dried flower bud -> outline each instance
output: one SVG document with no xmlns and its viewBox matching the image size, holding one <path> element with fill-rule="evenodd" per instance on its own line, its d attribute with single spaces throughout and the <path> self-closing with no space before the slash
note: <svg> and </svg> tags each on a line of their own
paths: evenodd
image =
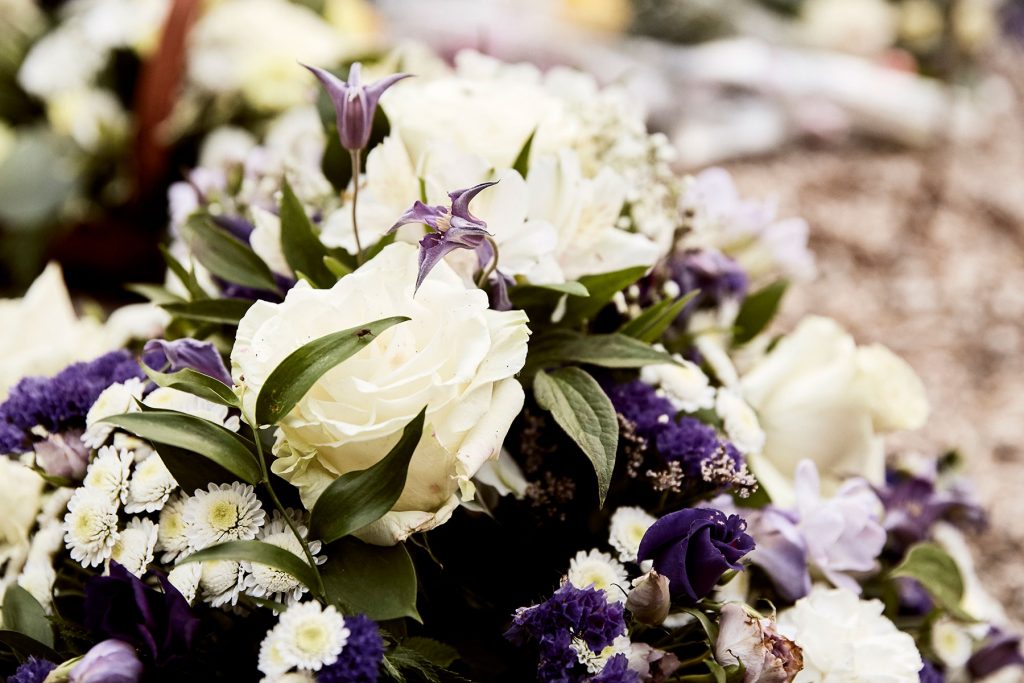
<svg viewBox="0 0 1024 683">
<path fill-rule="evenodd" d="M 633 581 L 633 589 L 627 598 L 626 607 L 639 622 L 654 625 L 662 623 L 668 615 L 671 603 L 668 578 L 653 570 Z"/>
</svg>

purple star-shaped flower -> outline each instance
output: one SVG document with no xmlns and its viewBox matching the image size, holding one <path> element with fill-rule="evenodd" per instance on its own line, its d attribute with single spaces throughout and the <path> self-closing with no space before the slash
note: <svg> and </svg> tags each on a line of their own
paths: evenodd
<svg viewBox="0 0 1024 683">
<path fill-rule="evenodd" d="M 324 87 L 332 101 L 336 114 L 337 129 L 342 147 L 349 151 L 360 150 L 367 146 L 372 128 L 372 123 L 379 99 L 384 92 L 395 83 L 412 75 L 403 73 L 393 74 L 366 86 L 361 83 L 361 64 L 355 61 L 350 68 L 347 82 L 343 81 L 326 70 L 311 66 L 303 65 L 314 74 Z"/>
</svg>

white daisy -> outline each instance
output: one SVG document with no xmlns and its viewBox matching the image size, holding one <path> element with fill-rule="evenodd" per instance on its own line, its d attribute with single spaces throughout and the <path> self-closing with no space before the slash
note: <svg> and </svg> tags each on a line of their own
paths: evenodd
<svg viewBox="0 0 1024 683">
<path fill-rule="evenodd" d="M 240 563 L 232 560 L 212 560 L 201 563 L 200 585 L 205 601 L 215 607 L 227 604 L 235 605 L 244 584 L 245 572 Z"/>
<path fill-rule="evenodd" d="M 190 605 L 194 602 L 200 582 L 202 571 L 202 563 L 196 562 L 181 564 L 171 569 L 167 576 L 168 580 L 182 595 Z"/>
<path fill-rule="evenodd" d="M 72 558 L 87 567 L 97 566 L 109 557 L 119 535 L 117 528 L 118 521 L 116 504 L 104 492 L 93 489 L 79 488 L 68 503 L 68 513 L 64 516 L 65 543 L 69 550 Z"/>
<path fill-rule="evenodd" d="M 258 660 L 258 669 L 267 676 L 267 680 L 274 680 L 286 673 L 293 666 L 286 660 L 281 647 L 282 641 L 280 624 L 269 631 L 261 644 Z"/>
<path fill-rule="evenodd" d="M 639 507 L 619 507 L 613 515 L 610 522 L 609 543 L 618 553 L 620 560 L 624 562 L 635 562 L 641 541 L 645 533 L 657 519 Z"/>
<path fill-rule="evenodd" d="M 128 501 L 125 506 L 125 512 L 129 513 L 158 511 L 162 508 L 178 484 L 160 457 L 156 453 L 152 454 L 136 464 L 129 484 Z"/>
<path fill-rule="evenodd" d="M 161 559 L 163 563 L 170 563 L 180 556 L 187 554 L 189 547 L 186 531 L 187 525 L 183 516 L 183 510 L 188 497 L 179 495 L 165 504 L 160 513 L 157 548 L 163 552 Z"/>
<path fill-rule="evenodd" d="M 112 549 L 110 559 L 122 565 L 130 572 L 139 578 L 143 575 L 154 558 L 154 551 L 158 536 L 158 526 L 148 519 L 134 517 L 120 534 L 118 539 Z"/>
<path fill-rule="evenodd" d="M 280 641 L 278 648 L 285 663 L 306 670 L 319 671 L 323 666 L 333 664 L 337 659 L 347 642 L 349 631 L 345 625 L 342 615 L 332 606 L 322 609 L 318 602 L 307 602 L 293 605 L 281 614 L 276 630 Z"/>
<path fill-rule="evenodd" d="M 624 634 L 619 636 L 609 645 L 599 652 L 594 652 L 583 639 L 574 637 L 570 645 L 576 652 L 578 661 L 587 667 L 590 673 L 597 674 L 601 672 L 611 658 L 618 654 L 629 654 L 632 644 L 628 636 Z"/>
<path fill-rule="evenodd" d="M 585 551 L 579 551 L 571 561 L 567 577 L 569 582 L 578 588 L 586 588 L 591 586 L 606 592 L 608 602 L 625 601 L 628 586 L 627 573 L 624 567 L 607 553 L 603 553 L 596 549 L 592 549 L 589 553 Z"/>
<path fill-rule="evenodd" d="M 102 447 L 89 465 L 83 483 L 84 488 L 100 492 L 107 496 L 116 507 L 127 500 L 130 472 L 130 468 L 134 458 L 133 454 L 126 450 L 117 450 L 111 447 Z"/>
<path fill-rule="evenodd" d="M 766 437 L 755 412 L 741 397 L 732 391 L 723 388 L 719 390 L 715 406 L 718 416 L 722 419 L 725 431 L 733 445 L 744 454 L 758 454 L 763 449 Z"/>
<path fill-rule="evenodd" d="M 278 569 L 259 563 L 243 562 L 246 572 L 245 589 L 250 595 L 277 600 L 290 604 L 296 603 L 307 588 L 291 575 Z M 259 533 L 259 540 L 287 550 L 306 562 L 305 554 L 301 544 L 292 532 L 283 516 L 275 511 L 273 518 Z M 320 551 L 322 544 L 318 541 L 308 542 L 308 547 L 314 555 Z M 305 538 L 307 533 L 306 527 L 297 524 L 298 532 Z"/>
<path fill-rule="evenodd" d="M 190 550 L 198 550 L 225 541 L 254 539 L 265 520 L 265 514 L 252 486 L 237 482 L 230 484 L 210 484 L 207 491 L 196 490 L 195 495 L 187 499 L 182 513 Z"/>
<path fill-rule="evenodd" d="M 101 393 L 90 408 L 86 416 L 86 429 L 82 437 L 83 443 L 92 449 L 97 449 L 104 445 L 115 428 L 113 424 L 100 421 L 114 415 L 139 411 L 136 400 L 141 400 L 145 384 L 139 378 L 131 378 L 125 382 L 112 384 Z"/>
</svg>

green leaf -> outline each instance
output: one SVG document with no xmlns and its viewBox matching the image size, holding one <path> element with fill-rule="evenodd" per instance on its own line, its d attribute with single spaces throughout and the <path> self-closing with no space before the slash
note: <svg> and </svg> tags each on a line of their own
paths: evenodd
<svg viewBox="0 0 1024 683">
<path fill-rule="evenodd" d="M 309 342 L 290 354 L 272 371 L 261 389 L 256 401 L 256 417 L 258 424 L 275 424 L 290 412 L 321 376 L 368 345 L 387 329 L 410 318 L 402 316 L 394 316 L 333 333 Z"/>
<path fill-rule="evenodd" d="M 603 274 L 584 276 L 579 279 L 579 283 L 585 287 L 589 293 L 589 298 L 573 298 L 568 300 L 565 315 L 561 322 L 568 326 L 574 326 L 583 321 L 593 317 L 612 300 L 615 294 L 625 289 L 642 277 L 649 269 L 645 266 L 639 266 Z"/>
<path fill-rule="evenodd" d="M 192 451 L 164 444 L 159 444 L 156 449 L 157 454 L 175 479 L 182 491 L 192 494 L 195 490 L 206 490 L 210 483 L 222 484 L 236 482 L 239 478 L 230 471 L 213 461 Z"/>
<path fill-rule="evenodd" d="M 348 535 L 379 519 L 391 509 L 400 496 L 405 485 L 410 460 L 422 436 L 426 407 L 405 427 L 398 442 L 381 461 L 367 469 L 346 473 L 337 478 L 321 495 L 314 506 L 311 517 L 311 527 L 312 535 L 327 544 Z"/>
<path fill-rule="evenodd" d="M 177 259 L 173 257 L 165 246 L 160 245 L 159 249 L 168 268 L 182 283 L 185 287 L 193 301 L 201 300 L 209 298 L 207 294 L 199 284 L 193 271 L 186 269 Z"/>
<path fill-rule="evenodd" d="M 614 469 L 619 433 L 619 427 L 614 407 L 597 382 L 588 374 L 579 368 L 569 367 L 548 374 L 543 371 L 537 372 L 533 388 L 536 399 L 541 408 L 550 411 L 555 420 L 581 449 L 594 466 L 598 482 L 599 500 L 602 507 L 608 491 Z"/>
<path fill-rule="evenodd" d="M 698 290 L 694 290 L 675 300 L 666 299 L 648 308 L 639 316 L 621 326 L 618 332 L 627 336 L 635 338 L 648 343 L 653 343 L 659 339 L 682 312 L 688 303 L 698 294 Z"/>
<path fill-rule="evenodd" d="M 901 563 L 891 571 L 890 577 L 909 577 L 919 582 L 936 602 L 940 606 L 950 614 L 960 619 L 973 621 L 973 617 L 965 612 L 961 607 L 964 589 L 962 577 L 957 564 L 941 546 L 929 541 L 912 546 Z"/>
<path fill-rule="evenodd" d="M 182 235 L 197 260 L 213 274 L 231 283 L 256 289 L 274 292 L 280 291 L 267 264 L 247 246 L 214 224 L 210 216 L 203 214 L 194 214 L 187 220 L 182 229 Z"/>
<path fill-rule="evenodd" d="M 788 282 L 784 280 L 779 280 L 755 292 L 746 298 L 735 321 L 734 343 L 739 344 L 744 344 L 750 341 L 766 328 L 775 315 L 785 292 L 788 287 Z"/>
<path fill-rule="evenodd" d="M 438 667 L 446 668 L 459 659 L 458 651 L 450 645 L 425 637 L 411 637 L 401 642 L 403 647 L 418 653 L 428 661 Z"/>
<path fill-rule="evenodd" d="M 175 317 L 191 320 L 233 325 L 237 326 L 239 322 L 254 302 L 247 299 L 224 298 L 200 300 L 184 303 L 167 303 L 160 306 Z"/>
<path fill-rule="evenodd" d="M 545 335 L 530 345 L 525 374 L 527 381 L 534 371 L 562 364 L 582 365 L 586 364 L 609 368 L 636 368 L 654 364 L 677 363 L 668 353 L 655 349 L 651 345 L 623 334 L 585 335 L 570 330 L 559 330 L 552 334 Z"/>
<path fill-rule="evenodd" d="M 145 439 L 194 452 L 211 460 L 247 483 L 254 484 L 261 480 L 261 471 L 255 455 L 245 440 L 222 426 L 201 418 L 179 412 L 163 410 L 148 410 L 144 412 L 115 415 L 102 420 L 116 425 Z"/>
<path fill-rule="evenodd" d="M 240 408 L 239 400 L 230 387 L 218 380 L 187 367 L 175 373 L 163 373 L 153 370 L 144 364 L 141 364 L 143 370 L 157 386 L 177 389 L 228 407 Z"/>
<path fill-rule="evenodd" d="M 323 262 L 326 268 L 333 274 L 337 280 L 353 272 L 353 269 L 336 258 L 332 256 L 323 256 Z"/>
<path fill-rule="evenodd" d="M 34 597 L 26 590 L 16 583 L 12 583 L 7 589 L 4 595 L 2 606 L 3 625 L 5 629 L 23 634 L 33 640 L 50 648 L 54 645 L 53 631 L 44 609 Z"/>
<path fill-rule="evenodd" d="M 705 662 L 705 664 L 714 677 L 715 683 L 727 683 L 727 675 L 726 671 L 717 661 L 712 658 L 708 658 Z"/>
<path fill-rule="evenodd" d="M 305 560 L 288 550 L 265 542 L 254 540 L 224 542 L 198 551 L 179 560 L 180 564 L 216 560 L 247 561 L 262 564 L 287 573 L 305 585 L 315 596 L 318 592 L 317 572 Z"/>
<path fill-rule="evenodd" d="M 713 647 L 718 639 L 718 628 L 716 624 L 710 620 L 704 612 L 697 608 L 685 607 L 682 611 L 686 612 L 697 619 L 704 631 L 707 637 L 707 642 Z"/>
<path fill-rule="evenodd" d="M 334 544 L 328 561 L 320 570 L 325 584 L 327 600 L 347 613 L 364 613 L 371 618 L 378 621 L 408 617 L 421 621 L 416 605 L 417 580 L 414 565 L 404 545 L 400 543 L 393 546 L 376 546 L 367 544 L 349 536 Z"/>
<path fill-rule="evenodd" d="M 56 662 L 62 661 L 63 658 L 59 655 L 50 647 L 18 631 L 8 629 L 4 629 L 0 631 L 0 642 L 6 645 L 15 651 L 25 656 L 31 656 Z"/>
<path fill-rule="evenodd" d="M 324 263 L 324 259 L 328 254 L 305 210 L 285 178 L 282 187 L 282 197 L 280 206 L 281 244 L 284 257 L 293 271 L 303 273 L 318 288 L 328 288 L 336 284 L 337 278 Z"/>
<path fill-rule="evenodd" d="M 509 296 L 515 308 L 525 309 L 540 306 L 544 306 L 553 309 L 561 298 L 566 295 L 576 297 L 588 297 L 589 293 L 586 288 L 578 282 L 568 282 L 556 284 L 540 285 L 525 284 L 512 286 L 509 290 Z"/>
<path fill-rule="evenodd" d="M 175 303 L 181 303 L 185 301 L 181 297 L 171 293 L 164 287 L 148 283 L 134 283 L 126 285 L 126 289 L 143 297 L 152 303 L 156 304 Z"/>
<path fill-rule="evenodd" d="M 525 179 L 528 175 L 532 145 L 536 134 L 536 127 L 530 134 L 525 142 L 513 164 L 512 168 L 520 174 Z"/>
</svg>

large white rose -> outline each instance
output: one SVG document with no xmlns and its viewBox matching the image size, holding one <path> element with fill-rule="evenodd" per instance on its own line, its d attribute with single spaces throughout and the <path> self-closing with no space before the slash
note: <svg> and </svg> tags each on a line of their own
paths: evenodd
<svg viewBox="0 0 1024 683">
<path fill-rule="evenodd" d="M 297 486 L 307 508 L 337 476 L 376 464 L 397 441 L 402 430 L 425 405 L 428 413 L 423 436 L 412 458 L 405 490 L 390 513 L 357 534 L 370 543 L 389 544 L 444 523 L 461 500 L 473 498 L 472 478 L 487 460 L 497 459 L 505 435 L 523 403 L 524 393 L 514 376 L 525 363 L 529 331 L 522 311 L 500 312 L 488 309 L 486 293 L 468 286 L 447 264 L 437 265 L 414 296 L 418 250 L 410 244 L 396 243 L 330 289 L 313 289 L 299 283 L 280 305 L 257 301 L 241 321 L 232 355 L 233 373 L 243 388 L 243 404 L 251 415 L 257 393 L 272 370 L 291 352 L 317 337 L 395 314 L 411 319 L 392 328 L 359 353 L 324 375 L 280 424 L 273 471 Z"/>
<path fill-rule="evenodd" d="M 803 652 L 804 668 L 794 679 L 794 683 L 807 683 L 873 681 L 892 683 L 916 683 L 923 663 L 913 638 L 900 630 L 883 614 L 884 605 L 878 600 L 861 600 L 852 592 L 842 589 L 831 589 L 819 584 L 814 587 L 809 595 L 797 601 L 794 606 L 780 613 L 778 620 L 778 631 L 798 644 Z"/>
<path fill-rule="evenodd" d="M 921 382 L 904 363 L 893 372 L 892 354 L 887 351 L 880 363 L 876 347 L 858 349 L 854 339 L 832 320 L 814 316 L 806 318 L 740 380 L 744 399 L 756 410 L 766 438 L 762 453 L 750 455 L 749 465 L 777 504 L 791 507 L 793 499 L 791 482 L 798 462 L 810 458 L 823 475 L 822 488 L 830 494 L 844 478 L 856 475 L 881 484 L 884 474 L 884 450 L 878 432 L 916 426 L 921 420 L 921 403 L 925 401 Z"/>
</svg>

